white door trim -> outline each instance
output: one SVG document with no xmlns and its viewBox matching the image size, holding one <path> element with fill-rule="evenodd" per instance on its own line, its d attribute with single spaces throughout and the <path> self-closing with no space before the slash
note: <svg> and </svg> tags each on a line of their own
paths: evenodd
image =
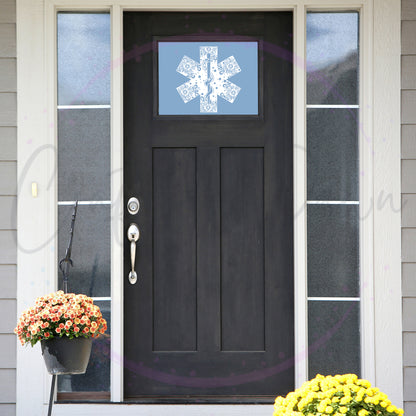
<svg viewBox="0 0 416 416">
<path fill-rule="evenodd" d="M 122 107 L 122 10 L 293 10 L 295 35 L 294 92 L 294 141 L 295 271 L 296 386 L 305 380 L 307 372 L 306 265 L 306 155 L 298 150 L 306 148 L 305 97 L 305 74 L 303 68 L 305 53 L 305 10 L 310 9 L 334 10 L 357 9 L 361 10 L 361 87 L 360 166 L 363 173 L 360 192 L 361 216 L 362 329 L 363 375 L 388 394 L 394 403 L 401 404 L 403 395 L 401 332 L 400 212 L 394 210 L 400 206 L 400 2 L 396 0 L 293 0 L 263 0 L 256 2 L 249 0 L 143 0 L 17 0 L 18 108 L 18 283 L 17 304 L 19 313 L 33 302 L 34 297 L 55 290 L 57 272 L 55 231 L 57 222 L 56 145 L 56 105 L 55 14 L 57 9 L 80 10 L 111 10 L 112 16 L 112 170 L 112 345 L 113 357 L 111 369 L 112 401 L 119 402 L 123 396 L 122 354 L 123 346 L 122 221 Z M 49 383 L 38 347 L 31 349 L 17 346 L 17 415 L 44 414 L 49 392 Z M 54 414 L 63 415 L 78 409 L 82 414 L 105 413 L 114 407 L 110 404 L 105 406 L 91 405 L 55 405 Z M 215 406 L 215 414 L 232 415 L 234 411 L 254 410 L 252 406 Z M 158 414 L 163 405 L 140 405 L 145 414 Z M 119 414 L 130 414 L 135 406 L 115 405 Z M 30 191 L 32 182 L 38 182 L 39 196 L 33 199 Z M 270 413 L 270 406 L 257 406 L 256 411 Z M 213 407 L 206 404 L 204 412 Z M 384 203 L 388 194 L 392 198 Z"/>
</svg>

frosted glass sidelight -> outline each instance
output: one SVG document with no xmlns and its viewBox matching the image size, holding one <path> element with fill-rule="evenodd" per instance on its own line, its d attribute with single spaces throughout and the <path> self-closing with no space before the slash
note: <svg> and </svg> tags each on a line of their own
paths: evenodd
<svg viewBox="0 0 416 416">
<path fill-rule="evenodd" d="M 358 131 L 358 109 L 307 109 L 307 160 L 308 188 L 308 200 L 324 200 L 357 201 L 359 197 L 359 180 L 358 176 L 359 166 Z"/>
<path fill-rule="evenodd" d="M 110 200 L 110 109 L 84 109 L 80 110 L 68 109 L 58 111 L 58 197 L 60 201 L 89 200 Z"/>
<path fill-rule="evenodd" d="M 77 293 L 82 293 L 94 297 L 111 297 L 110 280 L 111 269 L 110 264 L 111 253 L 110 249 L 111 225 L 111 217 L 110 206 L 96 205 L 90 206 L 78 206 L 73 242 L 72 257 L 74 264 L 70 270 L 69 291 Z M 73 206 L 58 206 L 58 255 L 59 259 L 64 257 L 68 242 L 71 217 L 73 210 Z M 61 274 L 58 281 L 61 289 L 62 285 Z M 99 236 L 96 234 L 99 229 Z"/>
<path fill-rule="evenodd" d="M 325 374 L 360 373 L 360 248 L 359 241 L 360 231 L 359 214 L 360 210 L 359 127 L 359 13 L 354 11 L 338 12 L 308 12 L 307 17 L 307 180 L 307 242 L 307 275 L 308 297 L 317 299 L 308 301 L 309 379 L 318 373 Z M 358 299 L 353 301 L 346 301 L 341 298 Z"/>
<path fill-rule="evenodd" d="M 110 15 L 106 13 L 70 13 L 60 12 L 57 18 L 58 76 L 58 105 L 103 104 L 110 104 L 111 54 L 110 29 Z"/>
<path fill-rule="evenodd" d="M 308 340 L 309 352 L 308 356 L 309 372 L 309 378 L 315 377 L 318 373 L 326 375 L 353 373 L 360 376 L 360 344 L 359 321 L 359 313 L 360 303 L 352 301 L 308 301 Z"/>
<path fill-rule="evenodd" d="M 359 295 L 359 205 L 336 205 L 308 205 L 307 217 L 308 235 L 307 239 L 308 245 L 308 297 L 355 297 Z"/>
<path fill-rule="evenodd" d="M 103 316 L 106 319 L 108 326 L 106 333 L 93 341 L 92 351 L 89 363 L 85 374 L 77 375 L 70 375 L 58 376 L 58 393 L 77 392 L 110 392 L 110 367 L 111 345 L 111 301 L 96 301 L 93 303 L 99 306 Z"/>
<path fill-rule="evenodd" d="M 313 12 L 307 14 L 307 104 L 358 104 L 358 96 L 359 54 L 358 50 L 359 42 L 359 12 L 317 13 Z"/>
</svg>

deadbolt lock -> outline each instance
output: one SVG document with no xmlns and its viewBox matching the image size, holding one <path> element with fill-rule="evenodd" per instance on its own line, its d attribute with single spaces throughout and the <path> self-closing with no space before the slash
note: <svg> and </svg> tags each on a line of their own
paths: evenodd
<svg viewBox="0 0 416 416">
<path fill-rule="evenodd" d="M 128 201 L 127 205 L 127 209 L 130 215 L 136 215 L 138 212 L 140 208 L 140 204 L 138 199 L 135 197 L 131 197 Z"/>
</svg>

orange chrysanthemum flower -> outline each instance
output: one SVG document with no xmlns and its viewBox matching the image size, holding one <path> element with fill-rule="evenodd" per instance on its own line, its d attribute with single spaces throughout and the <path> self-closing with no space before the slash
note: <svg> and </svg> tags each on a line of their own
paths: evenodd
<svg viewBox="0 0 416 416">
<path fill-rule="evenodd" d="M 95 338 L 104 333 L 107 328 L 107 324 L 98 306 L 93 304 L 93 300 L 85 295 L 72 293 L 66 294 L 60 291 L 36 298 L 35 306 L 30 308 L 23 312 L 14 331 L 17 334 L 22 345 L 27 344 L 35 345 L 38 341 L 52 338 L 57 336 L 61 337 L 66 336 L 70 338 L 79 337 L 93 337 Z"/>
</svg>

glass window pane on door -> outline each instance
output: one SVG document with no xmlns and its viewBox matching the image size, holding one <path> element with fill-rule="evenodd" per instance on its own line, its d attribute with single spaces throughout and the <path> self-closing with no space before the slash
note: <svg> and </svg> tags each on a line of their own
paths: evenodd
<svg viewBox="0 0 416 416">
<path fill-rule="evenodd" d="M 58 400 L 110 400 L 110 388 L 111 246 L 111 206 L 110 177 L 111 117 L 110 94 L 111 64 L 110 13 L 83 13 L 59 12 L 57 16 L 57 38 L 58 106 L 57 110 L 58 130 L 58 247 L 56 261 L 64 258 L 68 244 L 71 221 L 75 201 L 79 202 L 75 224 L 71 259 L 73 263 L 69 274 L 68 291 L 85 294 L 93 298 L 108 323 L 106 335 L 94 340 L 91 357 L 86 374 L 58 376 Z M 58 276 L 58 287 L 62 288 L 62 275 Z"/>
<path fill-rule="evenodd" d="M 258 115 L 258 42 L 158 42 L 158 79 L 159 115 Z"/>
</svg>

